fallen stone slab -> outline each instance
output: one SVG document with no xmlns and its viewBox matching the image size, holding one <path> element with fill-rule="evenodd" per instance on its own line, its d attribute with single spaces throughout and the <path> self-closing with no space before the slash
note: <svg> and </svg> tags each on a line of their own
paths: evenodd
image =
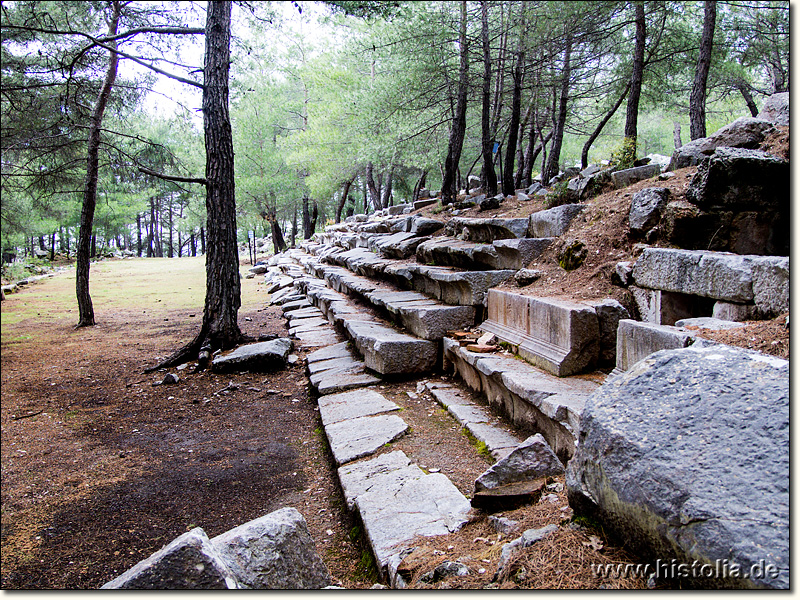
<svg viewBox="0 0 800 600">
<path fill-rule="evenodd" d="M 282 368 L 286 365 L 286 360 L 293 347 L 292 341 L 287 338 L 278 338 L 274 340 L 241 346 L 229 353 L 221 355 L 213 359 L 211 364 L 213 372 L 247 371 L 260 372 L 267 372 Z"/>
<path fill-rule="evenodd" d="M 296 319 L 291 322 L 289 330 L 290 337 L 298 333 L 305 332 L 319 331 L 322 328 L 326 328 L 330 326 L 330 324 L 327 319 L 320 317 L 308 317 L 310 318 Z"/>
<path fill-rule="evenodd" d="M 564 467 L 552 449 L 541 434 L 536 434 L 526 439 L 504 458 L 498 461 L 478 477 L 475 482 L 475 492 L 484 490 L 496 488 L 507 484 L 523 481 L 530 481 L 564 473 Z"/>
<path fill-rule="evenodd" d="M 405 546 L 417 536 L 431 536 L 444 535 L 457 531 L 469 520 L 470 502 L 464 497 L 447 477 L 438 472 L 419 478 L 408 478 L 399 486 L 392 486 L 387 489 L 380 486 L 373 486 L 369 491 L 358 496 L 355 501 L 369 542 L 372 548 L 380 571 L 384 573 L 391 583 L 395 583 L 395 573 Z"/>
<path fill-rule="evenodd" d="M 312 306 L 307 308 L 294 310 L 284 313 L 284 317 L 291 321 L 297 319 L 304 319 L 314 317 L 322 317 L 322 312 L 317 308 Z"/>
<path fill-rule="evenodd" d="M 548 535 L 558 530 L 558 525 L 551 524 L 544 527 L 536 529 L 528 529 L 519 537 L 507 543 L 502 547 L 501 554 L 497 569 L 495 578 L 500 579 L 502 575 L 502 570 L 516 551 L 521 548 L 527 548 L 542 540 Z"/>
<path fill-rule="evenodd" d="M 427 199 L 422 199 L 418 200 L 413 203 L 413 207 L 415 211 L 435 204 L 439 201 L 437 198 L 429 198 Z"/>
<path fill-rule="evenodd" d="M 318 401 L 322 423 L 326 427 L 331 424 L 356 418 L 392 412 L 401 409 L 397 404 L 386 399 L 383 395 L 372 389 L 365 389 L 321 396 Z"/>
<path fill-rule="evenodd" d="M 308 308 L 312 306 L 308 299 L 304 297 L 302 299 L 290 302 L 287 302 L 282 305 L 282 312 L 285 313 L 296 310 L 301 309 Z"/>
<path fill-rule="evenodd" d="M 376 415 L 356 418 L 328 425 L 325 430 L 333 454 L 338 466 L 374 453 L 384 445 L 394 441 L 408 431 L 408 425 L 397 415 Z"/>
<path fill-rule="evenodd" d="M 320 395 L 332 394 L 354 389 L 368 387 L 381 382 L 381 379 L 367 372 L 365 368 L 355 368 L 353 369 L 340 371 L 336 370 L 327 371 L 315 375 L 310 378 L 312 385 Z"/>
<path fill-rule="evenodd" d="M 390 494 L 390 490 L 399 491 L 407 479 L 420 479 L 426 475 L 418 466 L 413 464 L 402 451 L 393 451 L 370 459 L 351 463 L 339 467 L 338 474 L 349 511 L 354 509 L 356 498 L 374 489 L 379 489 Z"/>
<path fill-rule="evenodd" d="M 717 560 L 738 565 L 750 578 L 715 578 L 715 587 L 756 587 L 788 589 L 790 581 L 789 508 L 790 454 L 789 361 L 721 345 L 711 347 L 661 351 L 642 361 L 624 375 L 602 386 L 587 402 L 581 420 L 580 444 L 567 469 L 568 499 L 575 513 L 598 519 L 607 533 L 641 556 L 689 564 L 695 561 L 713 566 Z M 698 576 L 686 584 L 707 587 L 710 580 Z M 754 565 L 761 565 L 760 571 L 751 571 Z"/>
<path fill-rule="evenodd" d="M 202 528 L 195 528 L 180 536 L 115 579 L 103 585 L 100 589 L 143 589 L 154 590 L 177 589 L 237 589 L 239 585 L 236 577 L 230 567 L 223 559 Z"/>
<path fill-rule="evenodd" d="M 318 554 L 304 518 L 296 509 L 288 507 L 270 513 L 228 531 L 212 539 L 211 542 L 219 554 L 231 568 L 239 583 L 239 588 L 250 589 L 320 589 L 330 585 L 331 579 L 327 568 Z"/>
<path fill-rule="evenodd" d="M 295 334 L 296 340 L 296 344 L 304 348 L 315 348 L 329 346 L 337 343 L 342 340 L 332 327 L 323 329 L 305 332 L 299 332 Z"/>
<path fill-rule="evenodd" d="M 515 509 L 521 506 L 538 502 L 545 485 L 545 479 L 541 479 L 533 481 L 520 481 L 502 485 L 489 489 L 484 489 L 474 493 L 471 500 L 471 506 L 492 513 Z"/>
<path fill-rule="evenodd" d="M 600 329 L 597 314 L 591 306 L 548 298 L 539 298 L 493 289 L 488 292 L 488 319 L 481 325 L 481 329 L 493 333 L 501 340 L 514 346 L 517 354 L 529 362 L 557 376 L 568 376 L 592 367 L 598 361 Z"/>
<path fill-rule="evenodd" d="M 567 231 L 573 219 L 585 209 L 587 205 L 579 204 L 568 204 L 533 213 L 529 216 L 529 223 L 528 236 L 535 238 L 552 238 L 559 237 Z"/>
<path fill-rule="evenodd" d="M 617 189 L 627 187 L 637 182 L 654 177 L 661 172 L 659 164 L 648 164 L 642 166 L 616 171 L 611 174 L 611 178 L 614 185 Z"/>
<path fill-rule="evenodd" d="M 416 252 L 417 262 L 430 265 L 453 266 L 468 270 L 516 270 L 524 267 L 532 260 L 537 257 L 552 243 L 551 239 L 527 238 L 498 240 L 490 244 L 467 242 L 445 237 L 436 237 L 419 245 Z"/>
</svg>

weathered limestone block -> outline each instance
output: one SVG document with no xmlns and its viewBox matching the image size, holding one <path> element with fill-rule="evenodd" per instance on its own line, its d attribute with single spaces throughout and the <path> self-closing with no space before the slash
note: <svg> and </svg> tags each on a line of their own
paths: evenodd
<svg viewBox="0 0 800 600">
<path fill-rule="evenodd" d="M 767 317 L 773 317 L 788 311 L 790 306 L 789 299 L 790 286 L 789 257 L 760 257 L 753 260 L 753 284 L 754 302 L 758 310 Z"/>
<path fill-rule="evenodd" d="M 778 158 L 760 150 L 720 147 L 707 159 L 700 164 L 686 191 L 687 199 L 704 210 L 761 211 L 770 210 L 788 214 L 790 194 L 790 168 L 789 161 Z"/>
<path fill-rule="evenodd" d="M 210 540 L 219 554 L 231 568 L 240 583 L 240 587 L 248 589 L 321 589 L 331 584 L 330 575 L 327 568 L 318 554 L 304 518 L 296 509 L 288 507 L 273 512 L 228 531 Z"/>
<path fill-rule="evenodd" d="M 553 208 L 536 212 L 531 214 L 529 218 L 529 223 L 528 236 L 535 238 L 549 238 L 558 237 L 564 234 L 572 221 L 587 206 L 582 204 L 567 204 Z"/>
<path fill-rule="evenodd" d="M 588 399 L 581 419 L 580 444 L 566 471 L 569 502 L 577 514 L 596 517 L 616 540 L 648 560 L 657 558 L 691 565 L 695 561 L 712 565 L 717 561 L 738 565 L 750 578 L 697 578 L 686 583 L 698 586 L 788 588 L 790 580 L 789 527 L 790 436 L 789 413 L 789 361 L 723 346 L 657 352 L 622 376 L 603 386 Z M 754 565 L 761 565 L 760 571 L 750 571 Z"/>
<path fill-rule="evenodd" d="M 616 372 L 625 372 L 641 360 L 653 353 L 662 350 L 684 348 L 695 342 L 696 336 L 690 331 L 677 327 L 636 321 L 628 319 L 624 319 L 619 322 L 617 337 Z"/>
<path fill-rule="evenodd" d="M 790 112 L 789 107 L 790 95 L 788 91 L 771 95 L 765 102 L 759 115 L 760 118 L 771 122 L 779 126 L 784 126 L 788 127 L 790 124 Z"/>
<path fill-rule="evenodd" d="M 325 432 L 329 442 L 332 454 L 338 466 L 374 453 L 385 445 L 399 438 L 408 431 L 408 425 L 398 415 L 390 415 L 381 414 L 377 415 L 359 417 L 333 423 L 325 427 Z"/>
<path fill-rule="evenodd" d="M 727 253 L 658 248 L 646 248 L 634 266 L 633 276 L 637 285 L 652 289 L 703 296 L 733 302 L 746 303 L 753 300 L 751 258 Z"/>
<path fill-rule="evenodd" d="M 437 358 L 437 346 L 435 342 L 421 339 L 399 332 L 379 323 L 350 320 L 345 322 L 345 326 L 355 346 L 363 356 L 367 367 L 383 375 L 421 373 L 430 371 L 435 366 Z"/>
<path fill-rule="evenodd" d="M 647 164 L 642 166 L 616 171 L 611 174 L 611 178 L 614 186 L 618 189 L 632 185 L 633 183 L 654 177 L 660 173 L 660 168 L 658 164 Z"/>
<path fill-rule="evenodd" d="M 635 235 L 643 235 L 652 228 L 658 224 L 663 210 L 669 201 L 670 193 L 667 188 L 646 188 L 636 193 L 632 198 L 629 216 L 629 224 L 631 232 Z"/>
<path fill-rule="evenodd" d="M 541 434 L 536 434 L 526 439 L 504 458 L 499 460 L 476 479 L 475 484 L 475 492 L 521 481 L 529 481 L 548 476 L 561 475 L 564 471 L 564 467 L 549 445 Z"/>
<path fill-rule="evenodd" d="M 101 589 L 145 589 L 154 590 L 177 589 L 236 589 L 240 586 L 230 566 L 222 558 L 215 547 L 201 528 L 195 528 L 177 538 L 115 579 L 103 585 Z"/>
<path fill-rule="evenodd" d="M 769 121 L 761 118 L 742 117 L 723 127 L 710 136 L 690 141 L 674 151 L 668 170 L 673 171 L 677 169 L 700 164 L 703 159 L 714 153 L 717 147 L 721 146 L 739 148 L 756 148 L 774 128 L 773 124 Z"/>
<path fill-rule="evenodd" d="M 492 332 L 502 340 L 516 346 L 518 354 L 526 360 L 557 376 L 565 376 L 580 372 L 594 365 L 597 361 L 599 349 L 599 324 L 596 312 L 591 306 L 547 298 L 537 298 L 494 289 L 488 292 L 488 320 L 483 323 L 482 329 Z"/>
<path fill-rule="evenodd" d="M 447 222 L 445 230 L 447 235 L 468 241 L 490 243 L 496 240 L 526 237 L 528 229 L 528 218 L 470 218 L 454 217 Z"/>
<path fill-rule="evenodd" d="M 236 370 L 245 371 L 265 372 L 283 368 L 286 364 L 286 360 L 293 347 L 292 341 L 287 338 L 278 338 L 274 340 L 241 346 L 230 353 L 218 356 L 212 362 L 212 370 L 216 372 L 227 372 Z"/>
</svg>

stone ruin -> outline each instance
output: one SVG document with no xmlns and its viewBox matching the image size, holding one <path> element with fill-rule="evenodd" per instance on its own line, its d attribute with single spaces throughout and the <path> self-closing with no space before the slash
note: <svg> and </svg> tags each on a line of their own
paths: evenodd
<svg viewBox="0 0 800 600">
<path fill-rule="evenodd" d="M 467 218 L 460 213 L 468 206 L 502 205 L 506 197 L 487 198 L 476 191 L 450 208 L 444 221 L 415 214 L 437 198 L 353 216 L 255 268 L 288 321 L 289 340 L 275 344 L 284 358 L 294 345 L 307 351 L 306 366 L 349 510 L 357 512 L 384 582 L 404 588 L 415 536 L 443 535 L 463 527 L 473 510 L 492 512 L 540 498 L 550 474 L 566 471 L 570 503 L 577 513 L 599 519 L 608 534 L 646 558 L 711 564 L 724 559 L 745 569 L 769 563 L 771 572 L 761 577 L 692 581 L 699 586 L 788 588 L 788 361 L 706 341 L 691 324 L 715 328 L 738 326 L 740 321 L 780 315 L 789 309 L 788 162 L 755 149 L 786 113 L 776 97 L 762 114 L 777 119 L 740 119 L 709 137 L 676 150 L 669 168 L 699 164 L 684 201 L 672 199 L 660 183 L 669 176 L 656 161 L 625 171 L 584 170 L 567 182 L 573 202 L 519 218 Z M 647 179 L 654 184 L 633 196 L 629 217 L 630 237 L 648 242 L 634 261 L 617 265 L 613 281 L 629 290 L 636 303 L 632 312 L 613 299 L 583 302 L 522 294 L 505 284 L 535 281 L 537 275 L 525 267 L 554 244 L 562 244 L 594 185 L 624 186 Z M 386 448 L 409 429 L 398 406 L 380 394 L 380 382 L 397 376 L 420 379 L 416 391 L 429 394 L 483 446 L 497 463 L 477 479 L 472 499 L 467 499 L 443 473 L 425 472 L 401 451 Z M 258 581 L 225 564 L 225 558 L 243 553 L 219 550 L 221 536 L 209 541 L 197 533 L 189 546 L 215 549 L 217 555 L 204 559 L 219 586 L 270 587 L 274 582 Z M 504 547 L 503 558 L 548 534 L 550 530 L 529 530 Z M 492 413 L 501 412 L 520 432 L 516 436 L 490 425 Z M 458 376 L 460 385 L 426 381 L 428 375 L 443 371 Z M 462 568 L 454 562 L 424 575 L 432 580 Z M 547 190 L 537 184 L 515 195 L 521 203 Z M 461 391 L 466 388 L 483 399 L 478 403 Z M 328 585 L 321 574 L 308 587 Z"/>
</svg>

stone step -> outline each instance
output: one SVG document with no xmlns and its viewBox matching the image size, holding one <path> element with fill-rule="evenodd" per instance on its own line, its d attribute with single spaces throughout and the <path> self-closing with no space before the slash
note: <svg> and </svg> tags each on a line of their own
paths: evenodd
<svg viewBox="0 0 800 600">
<path fill-rule="evenodd" d="M 426 474 L 400 450 L 368 460 L 339 467 L 338 473 L 348 506 L 353 506 L 358 510 L 368 539 L 380 571 L 393 587 L 403 587 L 403 583 L 396 578 L 397 567 L 405 553 L 417 536 L 429 536 L 444 535 L 458 530 L 469 521 L 470 501 L 442 473 Z"/>
<path fill-rule="evenodd" d="M 325 347 L 311 353 L 306 357 L 307 371 L 311 385 L 320 395 L 342 392 L 356 388 L 360 388 L 379 383 L 381 380 L 368 372 L 365 363 L 354 356 L 354 354 L 349 348 L 349 342 L 339 342 Z"/>
<path fill-rule="evenodd" d="M 566 462 L 575 451 L 575 437 L 586 398 L 596 390 L 600 384 L 585 377 L 556 377 L 506 353 L 484 354 L 469 351 L 455 340 L 444 338 L 444 367 L 455 371 L 469 388 L 485 397 L 489 405 L 507 415 L 513 425 L 523 430 L 541 433 L 562 461 Z"/>
<path fill-rule="evenodd" d="M 438 358 L 438 346 L 436 342 L 419 338 L 393 329 L 390 325 L 364 307 L 357 305 L 345 295 L 327 287 L 324 281 L 310 277 L 304 277 L 297 280 L 297 285 L 306 295 L 310 302 L 320 309 L 328 321 L 339 327 L 352 342 L 359 353 L 363 356 L 366 367 L 382 375 L 403 375 L 429 372 L 436 366 Z"/>
<path fill-rule="evenodd" d="M 496 240 L 528 237 L 529 223 L 529 218 L 479 218 L 451 217 L 445 225 L 445 233 L 451 237 L 473 242 L 490 243 Z"/>
<path fill-rule="evenodd" d="M 386 259 L 364 248 L 345 250 L 319 244 L 309 244 L 305 246 L 309 252 L 316 253 L 322 261 L 346 268 L 355 274 L 391 283 L 401 288 L 417 291 L 448 304 L 467 306 L 480 306 L 485 304 L 488 289 L 502 283 L 514 275 L 514 269 L 471 271 L 460 270 L 454 267 L 432 266 L 411 262 Z"/>
<path fill-rule="evenodd" d="M 522 437 L 508 432 L 496 426 L 497 419 L 488 407 L 475 402 L 455 386 L 438 382 L 428 382 L 426 386 L 438 403 L 444 407 L 470 434 L 485 445 L 487 450 L 495 460 L 500 460 L 505 457 L 523 441 Z"/>
<path fill-rule="evenodd" d="M 653 353 L 661 350 L 683 348 L 693 345 L 697 339 L 696 334 L 682 327 L 662 325 L 625 319 L 619 322 L 617 337 L 617 358 L 616 367 L 613 373 L 615 375 L 625 372 L 638 362 Z"/>
<path fill-rule="evenodd" d="M 477 270 L 520 269 L 539 256 L 552 242 L 554 238 L 528 238 L 502 239 L 485 244 L 462 241 L 447 237 L 439 236 L 416 246 L 417 263 L 459 267 L 468 270 Z"/>
</svg>

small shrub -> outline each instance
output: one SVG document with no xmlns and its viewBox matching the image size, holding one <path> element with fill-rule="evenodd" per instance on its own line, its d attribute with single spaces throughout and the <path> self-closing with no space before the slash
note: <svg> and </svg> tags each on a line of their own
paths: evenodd
<svg viewBox="0 0 800 600">
<path fill-rule="evenodd" d="M 616 149 L 611 153 L 610 166 L 612 171 L 624 170 L 633 167 L 636 159 L 636 155 L 637 145 L 635 137 L 626 137 Z"/>
<path fill-rule="evenodd" d="M 552 208 L 572 203 L 572 202 L 568 188 L 568 181 L 563 181 L 554 185 L 551 192 L 548 193 L 545 198 L 545 203 L 547 208 Z"/>
</svg>

